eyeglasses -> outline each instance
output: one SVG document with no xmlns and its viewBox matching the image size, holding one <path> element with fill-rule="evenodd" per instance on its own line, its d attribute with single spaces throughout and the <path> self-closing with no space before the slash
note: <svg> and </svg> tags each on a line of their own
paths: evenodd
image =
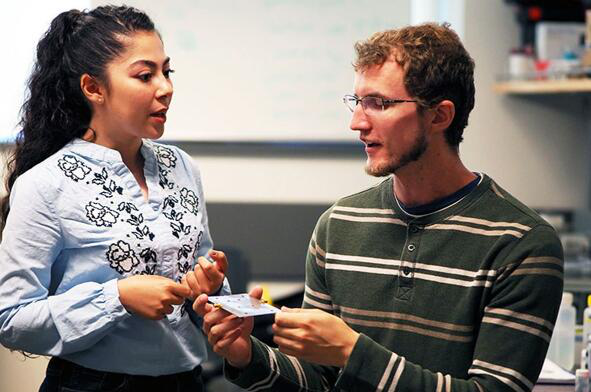
<svg viewBox="0 0 591 392">
<path fill-rule="evenodd" d="M 418 102 L 417 100 L 395 99 L 385 99 L 380 97 L 370 96 L 366 96 L 361 98 L 355 95 L 345 95 L 342 100 L 352 113 L 360 102 L 364 113 L 378 113 L 384 111 L 388 106 L 399 103 L 414 102 Z"/>
</svg>

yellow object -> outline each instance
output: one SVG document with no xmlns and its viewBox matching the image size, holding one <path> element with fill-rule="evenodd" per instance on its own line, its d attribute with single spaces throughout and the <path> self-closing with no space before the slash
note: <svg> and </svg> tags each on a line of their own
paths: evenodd
<svg viewBox="0 0 591 392">
<path fill-rule="evenodd" d="M 587 300 L 587 304 L 590 308 L 591 306 L 591 294 L 589 295 L 588 296 Z"/>
<path fill-rule="evenodd" d="M 267 286 L 263 285 L 261 285 L 261 287 L 263 291 L 261 300 L 266 303 L 270 305 L 273 305 L 273 302 L 271 297 Z"/>
</svg>

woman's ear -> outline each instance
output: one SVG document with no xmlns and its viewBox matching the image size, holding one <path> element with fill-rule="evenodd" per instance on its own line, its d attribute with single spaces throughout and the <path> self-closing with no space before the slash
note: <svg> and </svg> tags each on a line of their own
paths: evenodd
<svg viewBox="0 0 591 392">
<path fill-rule="evenodd" d="M 439 131 L 443 131 L 447 130 L 453 121 L 455 114 L 455 106 L 453 102 L 449 100 L 443 100 L 431 109 L 433 116 L 431 120 L 431 126 L 433 130 Z"/>
<path fill-rule="evenodd" d="M 101 105 L 104 101 L 104 89 L 100 83 L 93 77 L 87 74 L 83 74 L 80 79 L 80 86 L 82 91 L 85 96 L 92 104 Z"/>
</svg>

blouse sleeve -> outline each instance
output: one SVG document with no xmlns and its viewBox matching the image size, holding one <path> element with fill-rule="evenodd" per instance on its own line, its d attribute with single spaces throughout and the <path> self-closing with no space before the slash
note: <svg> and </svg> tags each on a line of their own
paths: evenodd
<svg viewBox="0 0 591 392">
<path fill-rule="evenodd" d="M 7 219 L 0 248 L 0 343 L 8 348 L 44 355 L 62 355 L 83 350 L 97 343 L 121 320 L 130 316 L 120 302 L 116 279 L 103 283 L 83 282 L 62 293 L 54 295 L 55 277 L 52 273 L 52 269 L 63 248 L 63 235 L 58 217 L 50 201 L 51 197 L 59 197 L 59 193 L 38 176 L 26 173 L 16 181 L 10 196 L 10 212 Z"/>
</svg>

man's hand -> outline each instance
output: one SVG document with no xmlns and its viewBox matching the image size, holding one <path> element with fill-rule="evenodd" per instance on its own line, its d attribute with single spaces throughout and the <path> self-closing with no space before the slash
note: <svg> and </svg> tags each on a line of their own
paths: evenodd
<svg viewBox="0 0 591 392">
<path fill-rule="evenodd" d="M 173 305 L 179 305 L 184 303 L 185 298 L 191 296 L 191 291 L 186 285 L 180 284 L 170 279 L 161 276 L 151 275 L 135 275 L 118 281 L 118 287 L 120 300 L 123 306 L 130 312 L 152 320 L 158 320 L 163 319 L 165 315 L 173 312 Z"/>
<path fill-rule="evenodd" d="M 198 265 L 196 265 L 194 270 L 187 273 L 183 279 L 183 284 L 186 284 L 191 290 L 193 299 L 203 293 L 208 294 L 212 294 L 219 290 L 223 282 L 228 266 L 228 262 L 224 252 L 211 250 L 208 255 L 215 260 L 213 264 L 203 257 L 198 257 Z"/>
<path fill-rule="evenodd" d="M 239 318 L 221 309 L 217 309 L 212 305 L 207 302 L 207 295 L 203 294 L 198 297 L 194 303 L 193 308 L 197 314 L 203 317 L 203 329 L 214 352 L 227 360 L 230 365 L 236 368 L 244 368 L 251 362 L 252 354 L 252 347 L 250 337 L 253 327 L 253 317 Z M 252 297 L 259 299 L 262 297 L 262 288 L 256 287 L 248 294 Z"/>
<path fill-rule="evenodd" d="M 316 309 L 292 309 L 283 307 L 281 312 L 275 315 L 275 323 L 273 324 L 274 342 L 278 345 L 281 352 L 310 362 L 343 368 L 346 364 L 359 336 L 359 334 L 352 329 L 343 321 L 339 318 L 326 312 Z"/>
</svg>

